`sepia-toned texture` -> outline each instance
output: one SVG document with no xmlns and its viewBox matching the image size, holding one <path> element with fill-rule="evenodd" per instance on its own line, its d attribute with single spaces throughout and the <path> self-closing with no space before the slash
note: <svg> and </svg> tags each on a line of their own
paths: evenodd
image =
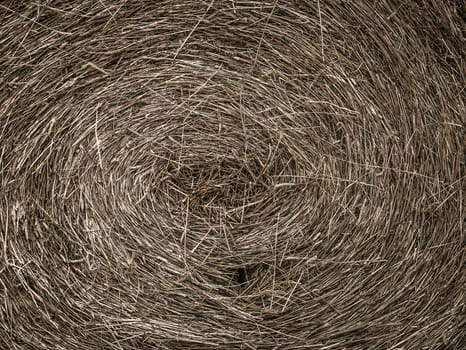
<svg viewBox="0 0 466 350">
<path fill-rule="evenodd" d="M 0 1 L 0 350 L 251 349 L 465 349 L 465 187 L 465 7 L 463 1 L 213 0 L 204 1 L 66 0 Z"/>
</svg>

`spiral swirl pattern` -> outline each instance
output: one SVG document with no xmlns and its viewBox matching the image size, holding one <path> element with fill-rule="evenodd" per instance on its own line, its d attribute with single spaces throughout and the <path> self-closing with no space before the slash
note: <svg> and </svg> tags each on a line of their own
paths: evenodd
<svg viewBox="0 0 466 350">
<path fill-rule="evenodd" d="M 464 63 L 460 8 L 454 1 L 390 4 L 380 1 L 127 1 L 47 1 L 0 4 L 0 296 L 0 345 L 7 349 L 237 349 L 459 349 L 464 325 L 465 246 L 464 223 Z"/>
</svg>

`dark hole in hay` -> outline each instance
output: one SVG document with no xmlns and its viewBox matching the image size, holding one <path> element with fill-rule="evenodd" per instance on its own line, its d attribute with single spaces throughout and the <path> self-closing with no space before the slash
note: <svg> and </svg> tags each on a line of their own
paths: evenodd
<svg viewBox="0 0 466 350">
<path fill-rule="evenodd" d="M 241 286 L 247 283 L 249 279 L 249 269 L 246 267 L 241 267 L 237 269 L 236 274 L 236 279 L 239 285 Z"/>
</svg>

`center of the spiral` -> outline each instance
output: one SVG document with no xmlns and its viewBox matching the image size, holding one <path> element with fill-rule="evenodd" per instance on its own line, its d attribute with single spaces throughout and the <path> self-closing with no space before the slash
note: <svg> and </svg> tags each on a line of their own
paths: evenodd
<svg viewBox="0 0 466 350">
<path fill-rule="evenodd" d="M 239 224 L 249 220 L 248 216 L 249 208 L 259 204 L 267 199 L 270 185 L 270 179 L 267 175 L 262 173 L 258 163 L 252 162 L 243 163 L 225 159 L 211 161 L 193 162 L 193 164 L 185 164 L 180 167 L 173 166 L 167 170 L 170 175 L 165 181 L 165 186 L 170 199 L 178 204 L 180 211 L 190 215 L 190 221 L 200 222 L 216 225 Z"/>
</svg>

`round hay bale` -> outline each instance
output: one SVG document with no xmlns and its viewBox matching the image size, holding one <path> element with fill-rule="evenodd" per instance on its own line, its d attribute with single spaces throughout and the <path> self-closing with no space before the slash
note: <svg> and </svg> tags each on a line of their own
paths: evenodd
<svg viewBox="0 0 466 350">
<path fill-rule="evenodd" d="M 39 1 L 0 2 L 0 348 L 5 349 L 344 349 L 459 349 L 464 346 L 465 286 L 464 180 L 465 172 L 464 26 L 465 10 L 460 1 L 259 1 L 243 0 L 173 1 Z"/>
</svg>

